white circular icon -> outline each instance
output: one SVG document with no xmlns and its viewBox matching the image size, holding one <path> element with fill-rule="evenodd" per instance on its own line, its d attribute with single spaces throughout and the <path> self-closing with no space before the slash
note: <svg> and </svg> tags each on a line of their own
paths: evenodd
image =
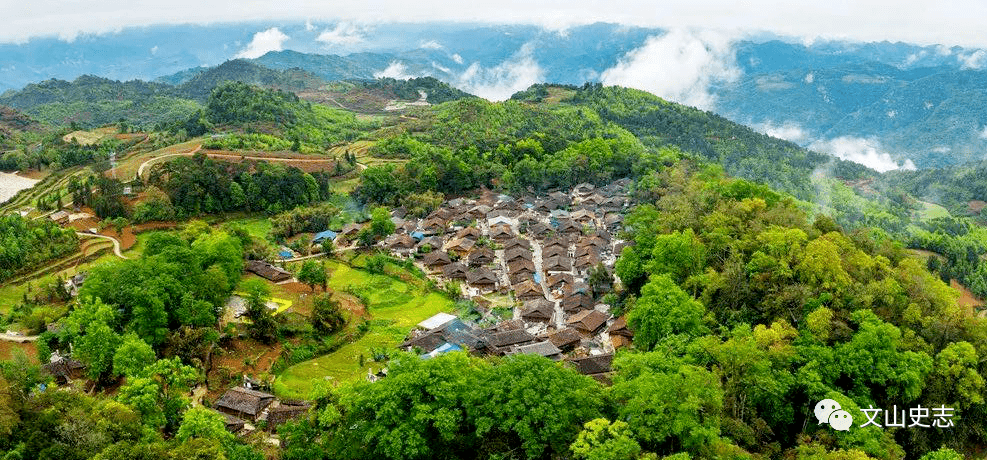
<svg viewBox="0 0 987 460">
<path fill-rule="evenodd" d="M 824 424 L 828 423 L 831 414 L 835 411 L 842 409 L 839 403 L 831 399 L 824 399 L 815 405 L 814 412 L 819 424 Z"/>
<path fill-rule="evenodd" d="M 840 431 L 848 431 L 853 422 L 852 416 L 847 411 L 841 410 L 836 410 L 830 414 L 829 423 L 833 429 Z"/>
</svg>

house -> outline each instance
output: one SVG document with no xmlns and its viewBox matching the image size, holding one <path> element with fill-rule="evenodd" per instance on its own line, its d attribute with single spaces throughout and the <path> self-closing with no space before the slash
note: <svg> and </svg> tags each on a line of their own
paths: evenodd
<svg viewBox="0 0 987 460">
<path fill-rule="evenodd" d="M 582 257 L 591 256 L 599 257 L 601 253 L 601 249 L 594 246 L 588 245 L 577 245 L 575 255 L 577 259 Z"/>
<path fill-rule="evenodd" d="M 446 229 L 446 221 L 442 219 L 438 218 L 429 218 L 424 221 L 421 226 L 421 230 L 423 234 L 428 235 L 433 235 L 445 233 Z"/>
<path fill-rule="evenodd" d="M 586 204 L 590 204 L 598 206 L 604 202 L 607 199 L 598 193 L 594 193 L 586 197 L 580 203 Z"/>
<path fill-rule="evenodd" d="M 573 315 L 565 324 L 583 333 L 592 335 L 596 333 L 606 322 L 612 316 L 594 309 L 581 311 Z"/>
<path fill-rule="evenodd" d="M 294 258 L 295 254 L 294 253 L 291 249 L 286 248 L 282 248 L 278 253 L 278 257 L 282 259 L 290 259 Z"/>
<path fill-rule="evenodd" d="M 476 352 L 487 350 L 489 345 L 482 332 L 477 330 L 458 319 L 453 319 L 438 327 L 424 333 L 414 336 L 398 346 L 405 350 L 417 349 L 424 353 L 430 353 L 447 344 L 454 345 Z"/>
<path fill-rule="evenodd" d="M 520 247 L 515 247 L 505 251 L 504 258 L 505 262 L 510 263 L 515 261 L 522 260 L 533 261 L 533 255 L 530 250 Z"/>
<path fill-rule="evenodd" d="M 572 201 L 571 196 L 560 191 L 554 191 L 548 194 L 548 198 L 557 203 L 563 206 L 567 206 L 571 204 Z"/>
<path fill-rule="evenodd" d="M 561 206 L 558 202 L 550 199 L 543 200 L 539 200 L 534 203 L 534 210 L 540 213 L 549 213 L 557 209 Z"/>
<path fill-rule="evenodd" d="M 224 418 L 224 426 L 226 430 L 230 432 L 235 434 L 239 432 L 244 429 L 245 425 L 244 421 L 232 415 L 217 411 L 214 408 L 213 411 L 223 416 Z"/>
<path fill-rule="evenodd" d="M 552 343 L 548 341 L 544 341 L 531 344 L 516 346 L 512 347 L 512 350 L 506 353 L 507 356 L 518 354 L 531 354 L 545 357 L 559 362 L 562 358 L 562 351 Z"/>
<path fill-rule="evenodd" d="M 447 253 L 443 251 L 433 251 L 426 254 L 423 259 L 423 264 L 428 267 L 434 269 L 439 269 L 451 263 L 451 259 Z"/>
<path fill-rule="evenodd" d="M 558 245 L 551 245 L 553 246 L 544 247 L 542 250 L 542 259 L 545 260 L 552 257 L 568 257 L 569 252 L 567 247 L 563 247 Z"/>
<path fill-rule="evenodd" d="M 509 251 L 512 249 L 519 248 L 524 249 L 530 252 L 532 247 L 530 241 L 524 239 L 518 238 L 511 238 L 503 243 L 504 249 L 505 251 Z"/>
<path fill-rule="evenodd" d="M 337 237 L 337 233 L 331 230 L 325 230 L 325 231 L 317 233 L 313 236 L 312 243 L 315 244 L 322 244 L 322 242 L 327 240 L 332 242 Z"/>
<path fill-rule="evenodd" d="M 69 357 L 60 355 L 56 352 L 51 355 L 48 363 L 41 366 L 42 372 L 53 377 L 57 385 L 63 385 L 74 379 L 78 379 L 84 377 L 85 365 L 78 361 Z"/>
<path fill-rule="evenodd" d="M 496 324 L 493 329 L 493 332 L 500 332 L 513 330 L 524 329 L 525 325 L 523 321 L 519 319 L 512 319 L 508 320 L 502 321 Z"/>
<path fill-rule="evenodd" d="M 569 219 L 570 217 L 569 211 L 562 209 L 552 210 L 549 214 L 550 220 L 555 221 L 557 226 L 557 222 L 564 219 Z"/>
<path fill-rule="evenodd" d="M 562 305 L 563 311 L 570 313 L 577 312 L 581 310 L 588 310 L 593 308 L 594 303 L 592 298 L 584 292 L 576 292 L 569 295 L 563 300 Z"/>
<path fill-rule="evenodd" d="M 574 266 L 578 272 L 582 273 L 586 273 L 592 268 L 598 265 L 601 261 L 600 257 L 595 254 L 589 254 L 582 257 L 577 258 Z"/>
<path fill-rule="evenodd" d="M 419 251 L 423 251 L 426 246 L 431 250 L 434 251 L 441 249 L 443 245 L 443 241 L 441 237 L 434 236 L 420 238 L 422 239 L 417 243 L 416 248 Z"/>
<path fill-rule="evenodd" d="M 530 279 L 535 273 L 535 267 L 533 262 L 529 260 L 521 258 L 513 261 L 507 262 L 508 271 L 512 274 L 525 274 Z"/>
<path fill-rule="evenodd" d="M 351 223 L 344 226 L 339 233 L 339 235 L 348 240 L 353 240 L 362 228 L 362 225 L 355 223 Z"/>
<path fill-rule="evenodd" d="M 425 219 L 435 219 L 440 220 L 444 222 L 448 221 L 454 213 L 450 208 L 444 207 L 440 207 L 428 215 Z"/>
<path fill-rule="evenodd" d="M 632 342 L 633 336 L 633 332 L 628 327 L 626 320 L 626 316 L 621 316 L 612 324 L 608 330 L 612 344 L 615 349 L 617 348 L 629 346 Z"/>
<path fill-rule="evenodd" d="M 570 214 L 570 219 L 579 224 L 586 225 L 594 223 L 596 218 L 595 214 L 593 212 L 583 209 L 575 211 Z"/>
<path fill-rule="evenodd" d="M 577 247 L 591 247 L 597 250 L 597 251 L 601 251 L 609 246 L 609 241 L 602 236 L 602 234 L 598 234 L 587 238 L 584 238 L 578 242 Z"/>
<path fill-rule="evenodd" d="M 571 350 L 581 343 L 582 337 L 577 330 L 569 327 L 566 327 L 549 335 L 549 341 L 551 342 L 557 347 L 565 351 Z"/>
<path fill-rule="evenodd" d="M 589 376 L 603 383 L 609 384 L 612 363 L 614 355 L 612 353 L 579 358 L 574 358 L 569 361 L 572 363 L 581 374 Z"/>
<path fill-rule="evenodd" d="M 66 211 L 60 210 L 49 215 L 48 218 L 52 221 L 58 224 L 65 224 L 69 222 L 70 217 L 70 213 Z"/>
<path fill-rule="evenodd" d="M 450 321 L 457 320 L 456 316 L 448 313 L 440 312 L 425 320 L 424 320 L 417 324 L 417 327 L 426 330 L 430 330 L 442 327 L 449 323 Z"/>
<path fill-rule="evenodd" d="M 272 282 L 281 282 L 292 278 L 293 274 L 279 267 L 277 267 L 268 262 L 259 260 L 249 260 L 244 266 L 244 270 L 255 274 Z"/>
<path fill-rule="evenodd" d="M 522 319 L 532 322 L 550 322 L 554 314 L 554 304 L 550 301 L 542 298 L 524 302 L 524 308 L 521 314 Z"/>
<path fill-rule="evenodd" d="M 485 205 L 476 205 L 467 211 L 474 219 L 478 219 L 485 218 L 487 214 L 492 211 L 492 207 Z"/>
<path fill-rule="evenodd" d="M 501 348 L 524 345 L 534 342 L 535 337 L 523 329 L 516 329 L 518 330 L 513 330 L 498 332 L 494 333 L 491 337 L 491 341 L 494 346 Z"/>
<path fill-rule="evenodd" d="M 400 207 L 394 208 L 391 212 L 391 216 L 395 218 L 401 219 L 405 219 L 407 217 L 408 213 L 407 209 L 403 206 L 398 206 Z"/>
<path fill-rule="evenodd" d="M 275 399 L 274 395 L 260 391 L 252 390 L 240 387 L 235 387 L 230 389 L 214 403 L 213 407 L 219 411 L 239 418 L 245 420 L 256 421 L 261 414 Z"/>
<path fill-rule="evenodd" d="M 571 219 L 561 219 L 558 223 L 557 231 L 561 233 L 568 234 L 578 234 L 582 233 L 583 226 L 577 222 Z"/>
<path fill-rule="evenodd" d="M 471 252 L 467 258 L 469 266 L 473 267 L 485 265 L 492 263 L 495 259 L 495 255 L 494 251 L 488 248 L 481 248 L 478 250 Z"/>
<path fill-rule="evenodd" d="M 567 252 L 570 244 L 570 240 L 560 236 L 555 237 L 545 241 L 542 248 L 543 252 L 556 246 L 563 249 Z"/>
<path fill-rule="evenodd" d="M 594 192 L 595 187 L 593 184 L 587 183 L 581 183 L 576 185 L 573 189 L 572 194 L 576 196 L 587 196 Z"/>
<path fill-rule="evenodd" d="M 455 238 L 466 238 L 475 241 L 479 239 L 483 236 L 482 232 L 479 228 L 473 227 L 465 227 L 456 233 Z"/>
<path fill-rule="evenodd" d="M 573 285 L 573 276 L 569 274 L 563 274 L 550 275 L 547 280 L 548 288 L 551 290 L 565 289 Z"/>
<path fill-rule="evenodd" d="M 458 345 L 447 342 L 441 345 L 433 350 L 427 353 L 420 355 L 421 359 L 430 359 L 446 353 L 457 351 L 463 351 L 463 348 Z"/>
<path fill-rule="evenodd" d="M 490 231 L 490 238 L 497 240 L 506 240 L 514 237 L 515 235 L 513 231 L 509 225 L 505 224 L 499 224 L 491 226 Z"/>
<path fill-rule="evenodd" d="M 312 406 L 308 403 L 300 401 L 285 400 L 269 411 L 267 418 L 266 431 L 273 432 L 280 425 L 286 422 L 304 417 Z"/>
<path fill-rule="evenodd" d="M 84 283 L 87 277 L 87 273 L 83 272 L 68 278 L 64 283 L 65 290 L 72 296 L 74 297 L 78 295 L 78 291 Z"/>
<path fill-rule="evenodd" d="M 604 218 L 604 226 L 611 231 L 620 231 L 623 227 L 623 216 L 617 213 L 607 213 Z"/>
<path fill-rule="evenodd" d="M 547 272 L 570 271 L 572 270 L 572 261 L 568 257 L 558 256 L 552 256 L 543 260 L 543 270 Z"/>
<path fill-rule="evenodd" d="M 416 241 L 408 235 L 401 234 L 403 235 L 391 235 L 385 243 L 385 246 L 393 251 L 400 252 L 407 252 L 413 249 L 416 245 Z"/>
<path fill-rule="evenodd" d="M 541 298 L 544 298 L 544 294 L 540 285 L 536 284 L 533 280 L 529 279 L 514 286 L 515 294 L 518 299 L 525 300 L 529 300 Z"/>
<path fill-rule="evenodd" d="M 498 279 L 495 273 L 491 270 L 487 268 L 478 268 L 467 273 L 467 282 L 471 285 L 492 288 L 496 286 Z"/>
<path fill-rule="evenodd" d="M 528 226 L 526 230 L 526 234 L 534 236 L 543 236 L 547 235 L 552 232 L 552 228 L 542 222 L 538 222 Z"/>
<path fill-rule="evenodd" d="M 474 249 L 475 243 L 474 241 L 469 239 L 463 238 L 454 238 L 445 244 L 444 250 L 451 252 L 455 252 L 461 255 L 465 254 Z"/>
<path fill-rule="evenodd" d="M 447 278 L 454 279 L 466 279 L 467 277 L 468 271 L 465 265 L 461 263 L 457 262 L 458 263 L 451 263 L 443 267 L 443 276 Z"/>
</svg>

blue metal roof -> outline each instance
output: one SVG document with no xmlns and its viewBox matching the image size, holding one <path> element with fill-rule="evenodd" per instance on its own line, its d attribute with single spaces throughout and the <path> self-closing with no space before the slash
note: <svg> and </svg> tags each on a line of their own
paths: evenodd
<svg viewBox="0 0 987 460">
<path fill-rule="evenodd" d="M 423 233 L 419 231 L 415 231 L 410 234 L 410 236 L 416 240 L 420 241 L 424 238 L 424 234 Z"/>
<path fill-rule="evenodd" d="M 279 252 L 279 257 L 280 257 L 284 259 L 288 259 L 293 257 L 293 252 L 284 250 Z"/>
<path fill-rule="evenodd" d="M 334 240 L 338 234 L 336 232 L 329 230 L 317 233 L 313 238 L 313 243 L 319 243 L 325 239 Z"/>
</svg>

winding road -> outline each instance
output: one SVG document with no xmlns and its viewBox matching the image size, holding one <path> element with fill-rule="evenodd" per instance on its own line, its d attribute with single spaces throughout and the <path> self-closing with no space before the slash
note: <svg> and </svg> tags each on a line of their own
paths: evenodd
<svg viewBox="0 0 987 460">
<path fill-rule="evenodd" d="M 130 259 L 123 255 L 121 251 L 121 246 L 119 241 L 115 238 L 108 236 L 97 234 L 78 232 L 75 233 L 81 237 L 91 237 L 109 240 L 113 243 L 113 251 L 116 256 L 122 259 Z"/>
</svg>

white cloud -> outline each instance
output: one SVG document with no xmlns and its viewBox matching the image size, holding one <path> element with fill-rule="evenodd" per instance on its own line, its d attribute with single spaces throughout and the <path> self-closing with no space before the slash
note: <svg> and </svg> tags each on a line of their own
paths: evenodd
<svg viewBox="0 0 987 460">
<path fill-rule="evenodd" d="M 809 145 L 809 149 L 835 156 L 842 159 L 858 163 L 880 172 L 900 169 L 915 170 L 916 166 L 910 159 L 906 159 L 902 162 L 897 161 L 887 152 L 883 151 L 879 142 L 873 139 L 845 136 L 823 141 L 816 141 Z"/>
<path fill-rule="evenodd" d="M 315 40 L 331 46 L 335 45 L 339 46 L 354 45 L 363 42 L 365 38 L 364 35 L 365 31 L 362 28 L 347 22 L 339 22 L 333 30 L 325 29 Z"/>
<path fill-rule="evenodd" d="M 374 73 L 374 78 L 392 78 L 401 80 L 405 80 L 421 76 L 409 73 L 406 65 L 398 61 L 392 61 L 386 69 Z"/>
<path fill-rule="evenodd" d="M 431 66 L 436 69 L 444 73 L 449 73 L 451 72 L 449 68 L 443 66 L 435 62 L 431 62 Z"/>
<path fill-rule="evenodd" d="M 264 31 L 255 33 L 251 41 L 246 48 L 239 52 L 236 56 L 238 58 L 246 58 L 250 59 L 257 58 L 271 51 L 281 51 L 283 44 L 289 37 L 280 31 L 276 26 Z"/>
<path fill-rule="evenodd" d="M 458 64 L 463 64 L 464 61 L 462 57 L 457 53 L 458 54 L 454 54 L 450 57 Z"/>
<path fill-rule="evenodd" d="M 754 125 L 754 129 L 773 137 L 786 140 L 797 143 L 801 143 L 809 140 L 809 135 L 797 122 L 787 121 L 777 125 L 771 121 L 766 122 Z"/>
<path fill-rule="evenodd" d="M 154 46 L 150 49 L 150 53 L 153 55 L 156 55 L 159 49 L 158 45 Z"/>
<path fill-rule="evenodd" d="M 732 48 L 732 39 L 726 35 L 709 31 L 698 31 L 682 29 L 675 29 L 664 35 L 651 37 L 639 48 L 628 53 L 613 67 L 603 72 L 601 80 L 604 84 L 626 86 L 648 91 L 667 99 L 705 109 L 713 108 L 716 98 L 709 90 L 712 83 L 735 81 L 742 74 L 735 62 L 735 54 Z"/>
<path fill-rule="evenodd" d="M 428 40 L 430 41 L 425 41 L 420 44 L 420 48 L 425 49 L 437 50 L 445 48 L 444 46 L 435 40 Z"/>
<path fill-rule="evenodd" d="M 811 84 L 813 83 L 815 78 L 814 73 L 810 72 L 805 76 L 804 80 L 807 84 Z"/>
<path fill-rule="evenodd" d="M 957 59 L 961 64 L 963 69 L 972 69 L 977 70 L 984 69 L 987 64 L 987 53 L 983 50 L 978 50 L 965 55 L 961 54 L 957 55 Z"/>
<path fill-rule="evenodd" d="M 526 43 L 511 57 L 494 67 L 486 68 L 477 63 L 470 65 L 467 69 L 458 79 L 457 86 L 470 93 L 492 101 L 498 101 L 505 100 L 515 93 L 528 88 L 533 84 L 544 81 L 544 71 L 534 59 L 533 54 L 534 46 L 530 43 Z"/>
<path fill-rule="evenodd" d="M 312 23 L 310 20 L 306 20 L 305 25 L 305 30 L 310 32 L 315 30 L 316 28 Z"/>
<path fill-rule="evenodd" d="M 979 137 L 982 139 L 987 139 L 987 126 L 986 126 L 982 129 L 984 130 L 980 132 Z"/>
</svg>

